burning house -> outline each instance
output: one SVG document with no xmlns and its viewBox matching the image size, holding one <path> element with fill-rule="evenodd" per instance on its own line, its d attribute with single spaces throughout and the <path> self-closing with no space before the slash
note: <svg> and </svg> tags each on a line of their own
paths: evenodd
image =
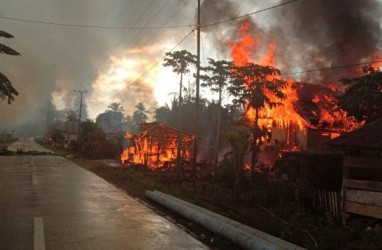
<svg viewBox="0 0 382 250">
<path fill-rule="evenodd" d="M 285 100 L 281 100 L 264 89 L 265 93 L 272 103 L 281 103 L 281 105 L 271 107 L 266 105 L 259 110 L 258 121 L 260 128 L 265 128 L 268 137 L 264 139 L 260 149 L 259 163 L 268 166 L 272 166 L 279 153 L 283 151 L 292 151 L 316 148 L 319 148 L 323 143 L 340 135 L 344 132 L 349 132 L 362 125 L 348 118 L 346 112 L 338 108 L 335 104 L 336 97 L 343 93 L 343 87 L 337 84 L 319 83 L 305 83 L 296 81 L 292 79 L 287 79 L 283 76 L 268 76 L 277 79 L 285 78 L 287 85 L 282 91 L 286 96 Z M 269 39 L 262 33 L 260 29 L 252 20 L 248 19 L 243 21 L 233 34 L 233 38 L 227 41 L 231 51 L 231 57 L 234 65 L 240 67 L 252 63 L 263 65 L 268 65 L 277 68 L 278 64 L 286 63 L 277 61 L 279 54 L 276 45 L 276 40 Z M 253 123 L 256 115 L 254 109 L 250 108 L 245 115 L 247 120 Z"/>
<path fill-rule="evenodd" d="M 293 82 L 288 82 L 288 86 L 284 91 L 288 97 L 281 105 L 271 108 L 267 107 L 261 110 L 259 122 L 260 127 L 266 128 L 268 136 L 261 147 L 261 153 L 259 159 L 259 164 L 272 166 L 278 155 L 283 151 L 291 151 L 320 148 L 323 143 L 340 135 L 345 132 L 348 132 L 360 126 L 360 124 L 348 119 L 344 111 L 338 109 L 334 104 L 335 97 L 343 93 L 333 85 L 316 84 Z M 247 117 L 251 121 L 251 112 L 248 112 Z"/>
<path fill-rule="evenodd" d="M 124 140 L 124 150 L 121 156 L 121 161 L 125 164 L 141 164 L 146 166 L 151 169 L 164 168 L 175 166 L 175 161 L 177 157 L 177 146 L 178 130 L 169 126 L 156 122 L 151 123 L 145 123 L 141 124 L 141 133 L 138 135 L 134 135 L 127 133 Z M 180 152 L 180 156 L 183 161 L 189 162 L 191 157 L 191 149 L 194 136 L 185 132 L 181 133 L 182 146 Z"/>
</svg>

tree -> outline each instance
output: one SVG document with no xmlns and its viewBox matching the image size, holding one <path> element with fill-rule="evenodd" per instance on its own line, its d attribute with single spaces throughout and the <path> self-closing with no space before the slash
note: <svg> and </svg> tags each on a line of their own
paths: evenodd
<svg viewBox="0 0 382 250">
<path fill-rule="evenodd" d="M 66 110 L 66 120 L 69 121 L 78 121 L 78 117 L 75 111 L 71 109 L 70 110 Z"/>
<path fill-rule="evenodd" d="M 259 127 L 259 111 L 267 106 L 270 108 L 282 104 L 276 100 L 282 100 L 286 98 L 286 96 L 282 91 L 285 87 L 287 83 L 284 81 L 277 78 L 280 74 L 279 70 L 271 66 L 263 66 L 252 63 L 249 63 L 244 66 L 234 66 L 232 71 L 233 73 L 233 78 L 228 89 L 234 98 L 232 103 L 237 104 L 246 105 L 245 114 L 252 108 L 255 112 L 252 130 L 252 139 L 251 148 L 252 152 L 251 167 L 251 177 L 250 181 L 252 182 L 252 174 L 254 173 L 254 169 L 257 162 L 261 144 L 262 142 L 261 138 L 265 135 L 266 131 L 265 129 Z M 275 97 L 276 101 L 271 99 L 271 95 Z"/>
<path fill-rule="evenodd" d="M 103 131 L 96 123 L 89 120 L 86 121 L 81 123 L 81 134 L 84 139 L 84 141 L 89 141 L 89 138 L 92 137 L 104 138 L 105 137 L 105 133 Z"/>
<path fill-rule="evenodd" d="M 115 103 L 111 103 L 108 107 L 110 109 L 105 111 L 109 112 L 119 112 L 123 113 L 124 111 L 124 107 L 119 103 L 113 102 Z"/>
<path fill-rule="evenodd" d="M 58 121 L 58 112 L 56 106 L 54 105 L 53 98 L 51 95 L 49 98 L 42 107 L 43 110 L 45 114 L 46 122 L 46 128 L 48 133 L 53 133 L 53 131 L 54 131 Z"/>
<path fill-rule="evenodd" d="M 365 120 L 365 123 L 369 123 L 378 119 L 382 118 L 382 73 L 380 69 L 375 69 L 371 66 L 364 66 L 362 71 L 366 74 L 359 77 L 342 79 L 339 81 L 347 87 L 344 94 L 338 98 L 337 103 L 338 106 L 347 112 L 348 116 L 352 116 L 360 122 Z"/>
<path fill-rule="evenodd" d="M 182 144 L 181 136 L 182 130 L 182 97 L 183 79 L 183 75 L 190 72 L 190 67 L 196 64 L 196 56 L 185 50 L 180 50 L 182 51 L 167 52 L 164 61 L 163 66 L 168 67 L 172 67 L 173 71 L 174 72 L 180 75 L 179 99 L 178 108 L 178 127 L 177 150 L 177 156 L 176 163 L 177 175 L 179 179 L 181 168 L 180 156 Z"/>
<path fill-rule="evenodd" d="M 248 145 L 248 139 L 249 133 L 248 129 L 241 127 L 237 128 L 226 132 L 225 136 L 229 141 L 233 150 L 229 153 L 230 158 L 230 162 L 235 174 L 235 185 L 234 194 L 237 198 L 240 194 L 240 185 L 242 184 L 244 177 L 244 171 L 243 166 L 244 164 L 243 159 L 247 149 Z"/>
<path fill-rule="evenodd" d="M 132 117 L 134 121 L 138 126 L 138 124 L 146 122 L 148 119 L 148 114 L 150 114 L 150 112 L 146 110 L 145 105 L 144 107 L 143 103 L 139 103 L 135 106 L 136 110 L 135 112 L 134 110 L 133 117 Z"/>
<path fill-rule="evenodd" d="M 10 81 L 5 75 L 0 72 L 0 96 L 1 100 L 8 99 L 8 104 L 11 104 L 15 97 L 19 94 L 17 90 L 13 87 Z M 0 43 L 0 53 L 10 55 L 16 56 L 20 55 L 18 52 L 9 47 L 5 45 Z M 14 36 L 4 31 L 0 31 L 0 37 L 11 38 L 15 37 Z"/>
<path fill-rule="evenodd" d="M 211 91 L 218 93 L 218 108 L 219 106 L 217 122 L 215 143 L 214 147 L 213 160 L 217 166 L 217 160 L 219 143 L 220 139 L 221 120 L 222 110 L 221 106 L 222 104 L 222 93 L 225 87 L 228 83 L 228 81 L 232 74 L 231 70 L 232 66 L 232 62 L 224 61 L 225 60 L 218 61 L 212 60 L 214 59 L 208 58 L 209 66 L 203 69 L 207 74 L 200 77 L 206 82 L 202 84 L 202 88 L 207 86 L 210 87 Z"/>
</svg>

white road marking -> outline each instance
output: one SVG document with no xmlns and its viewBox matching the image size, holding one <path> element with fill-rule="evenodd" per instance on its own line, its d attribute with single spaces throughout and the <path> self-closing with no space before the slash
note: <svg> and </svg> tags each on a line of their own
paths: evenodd
<svg viewBox="0 0 382 250">
<path fill-rule="evenodd" d="M 45 241 L 44 230 L 44 226 L 42 217 L 34 217 L 34 250 L 45 250 Z"/>
<path fill-rule="evenodd" d="M 37 176 L 35 173 L 32 173 L 32 181 L 33 185 L 38 185 L 38 181 Z"/>
</svg>

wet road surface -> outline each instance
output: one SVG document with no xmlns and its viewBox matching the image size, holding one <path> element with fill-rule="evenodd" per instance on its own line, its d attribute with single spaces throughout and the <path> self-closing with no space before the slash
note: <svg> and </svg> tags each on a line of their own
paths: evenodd
<svg viewBox="0 0 382 250">
<path fill-rule="evenodd" d="M 128 249 L 207 249 L 207 247 L 166 219 L 160 216 L 139 202 L 97 176 L 79 167 L 63 157 L 42 155 L 19 155 L 17 156 L 0 156 L 0 249 Z M 44 149 L 32 141 L 25 140 L 17 142 L 7 149 L 15 150 L 22 147 L 24 151 L 40 151 Z"/>
</svg>

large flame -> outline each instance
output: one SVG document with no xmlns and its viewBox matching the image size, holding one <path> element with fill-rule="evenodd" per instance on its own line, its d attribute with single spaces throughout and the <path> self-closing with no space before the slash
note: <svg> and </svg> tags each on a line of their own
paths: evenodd
<svg viewBox="0 0 382 250">
<path fill-rule="evenodd" d="M 283 91 L 287 97 L 280 105 L 272 108 L 268 106 L 259 111 L 259 125 L 274 133 L 276 138 L 282 138 L 284 144 L 289 144 L 289 148 L 298 148 L 306 136 L 306 128 L 316 129 L 322 128 L 335 130 L 334 136 L 338 136 L 339 132 L 350 131 L 362 125 L 346 117 L 346 112 L 334 106 L 334 95 L 341 91 L 336 84 L 320 85 L 297 83 L 291 79 L 287 79 L 287 85 Z M 265 66 L 271 66 L 277 68 L 275 57 L 276 43 L 272 41 L 266 44 L 251 35 L 254 26 L 250 20 L 241 24 L 239 30 L 241 37 L 238 41 L 234 42 L 231 40 L 227 41 L 231 49 L 231 57 L 235 66 L 243 66 L 250 62 Z M 255 110 L 249 109 L 245 116 L 253 122 L 255 118 Z M 272 102 L 281 102 L 276 97 L 269 93 L 266 94 Z M 261 55 L 256 55 L 257 60 L 254 60 L 253 51 L 266 51 Z M 305 94 L 305 99 L 301 100 L 301 94 Z M 312 96 L 315 90 L 319 92 Z M 309 115 L 305 115 L 308 108 Z"/>
<path fill-rule="evenodd" d="M 127 133 L 124 135 L 125 141 L 124 146 L 125 148 L 121 155 L 121 162 L 126 165 L 137 164 L 145 165 L 151 169 L 174 167 L 177 156 L 177 130 L 162 124 L 156 123 L 147 123 L 145 129 L 145 131 L 138 135 Z M 189 161 L 191 157 L 191 145 L 193 138 L 193 136 L 189 134 L 183 133 L 181 137 L 182 141 L 182 147 L 180 151 L 180 158 L 184 161 Z"/>
</svg>

